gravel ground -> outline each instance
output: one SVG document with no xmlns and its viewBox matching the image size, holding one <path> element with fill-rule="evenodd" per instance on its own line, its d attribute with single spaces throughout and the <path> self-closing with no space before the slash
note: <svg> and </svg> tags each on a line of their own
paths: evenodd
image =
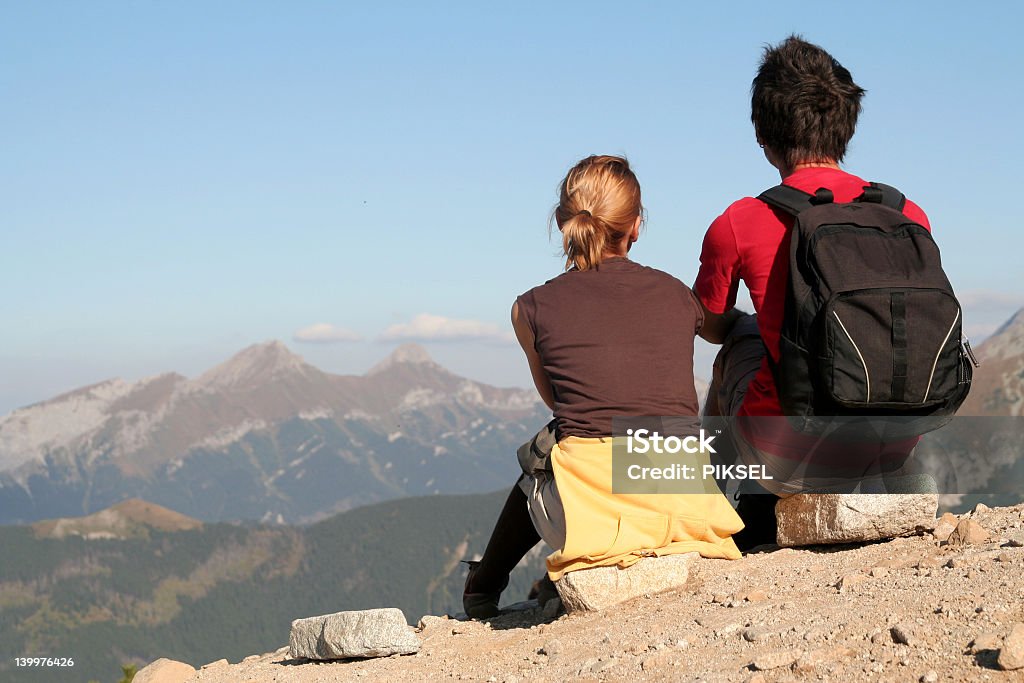
<svg viewBox="0 0 1024 683">
<path fill-rule="evenodd" d="M 545 618 L 539 609 L 525 609 L 485 623 L 431 618 L 421 632 L 422 648 L 418 654 L 372 660 L 317 662 L 289 660 L 286 648 L 231 664 L 223 660 L 199 670 L 191 680 L 206 683 L 269 682 L 474 680 L 495 682 L 648 679 L 654 681 L 795 681 L 818 680 L 939 681 L 1024 681 L 1024 668 L 1007 672 L 998 668 L 1010 660 L 1015 643 L 1024 650 L 1024 639 L 1003 640 L 1015 624 L 1024 623 L 1024 506 L 990 509 L 982 507 L 968 516 L 990 534 L 989 540 L 953 546 L 926 535 L 868 544 L 772 550 L 749 555 L 735 562 L 703 560 L 685 589 L 640 598 L 599 613 Z"/>
</svg>

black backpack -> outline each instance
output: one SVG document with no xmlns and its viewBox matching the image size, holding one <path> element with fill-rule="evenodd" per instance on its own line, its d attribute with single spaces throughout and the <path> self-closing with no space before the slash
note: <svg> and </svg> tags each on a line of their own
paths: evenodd
<svg viewBox="0 0 1024 683">
<path fill-rule="evenodd" d="M 893 187 L 871 182 L 860 197 L 848 203 L 834 203 L 832 192 L 823 188 L 812 195 L 782 184 L 759 195 L 767 205 L 796 217 L 790 234 L 789 277 L 777 364 L 768 356 L 783 410 L 796 430 L 807 433 L 826 433 L 836 416 L 880 422 L 889 438 L 904 438 L 923 434 L 947 423 L 969 393 L 974 358 L 962 335 L 962 311 L 941 265 L 939 250 L 928 230 L 902 214 L 905 197 Z"/>
</svg>

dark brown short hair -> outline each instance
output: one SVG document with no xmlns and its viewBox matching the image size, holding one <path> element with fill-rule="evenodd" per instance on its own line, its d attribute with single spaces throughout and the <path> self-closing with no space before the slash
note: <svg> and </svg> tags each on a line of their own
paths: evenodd
<svg viewBox="0 0 1024 683">
<path fill-rule="evenodd" d="M 794 35 L 775 46 L 766 46 L 757 74 L 752 82 L 751 117 L 759 142 L 781 156 L 790 168 L 801 162 L 841 161 L 845 155 L 848 143 L 853 136 L 865 91 L 854 82 L 849 71 L 822 48 Z"/>
</svg>

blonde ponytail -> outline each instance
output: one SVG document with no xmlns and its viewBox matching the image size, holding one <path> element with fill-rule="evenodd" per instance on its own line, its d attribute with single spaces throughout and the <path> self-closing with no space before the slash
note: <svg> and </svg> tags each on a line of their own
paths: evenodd
<svg viewBox="0 0 1024 683">
<path fill-rule="evenodd" d="M 639 184 L 626 159 L 615 156 L 591 156 L 581 160 L 567 175 L 560 186 L 560 200 L 553 213 L 553 218 L 562 234 L 563 251 L 566 257 L 565 269 L 588 270 L 599 266 L 608 250 L 614 249 L 632 230 L 637 218 L 643 211 Z"/>
</svg>

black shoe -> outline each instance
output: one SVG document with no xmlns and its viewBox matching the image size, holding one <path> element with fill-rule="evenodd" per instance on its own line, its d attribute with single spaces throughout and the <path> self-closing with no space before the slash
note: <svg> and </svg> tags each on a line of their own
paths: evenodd
<svg viewBox="0 0 1024 683">
<path fill-rule="evenodd" d="M 463 605 L 466 615 L 473 619 L 486 619 L 496 617 L 499 613 L 498 605 L 501 593 L 508 585 L 509 577 L 505 578 L 501 588 L 495 592 L 482 592 L 474 590 L 473 584 L 476 572 L 480 565 L 480 561 L 463 561 L 469 568 L 465 584 L 463 596 Z"/>
<path fill-rule="evenodd" d="M 773 494 L 766 493 L 762 494 L 738 494 L 736 511 L 746 526 L 732 537 L 740 551 L 745 553 L 757 546 L 767 544 L 775 544 L 777 540 L 777 526 L 775 514 L 775 506 L 779 498 Z"/>
</svg>

